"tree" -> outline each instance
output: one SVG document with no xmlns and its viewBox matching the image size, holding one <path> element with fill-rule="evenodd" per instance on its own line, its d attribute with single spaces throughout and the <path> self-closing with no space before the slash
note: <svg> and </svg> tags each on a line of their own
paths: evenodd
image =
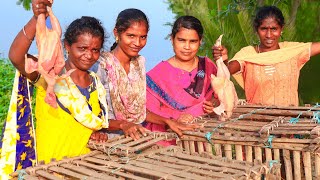
<svg viewBox="0 0 320 180">
<path fill-rule="evenodd" d="M 252 22 L 257 8 L 266 5 L 274 5 L 280 8 L 282 11 L 286 20 L 286 24 L 283 35 L 282 40 L 303 42 L 320 41 L 319 31 L 320 32 L 320 1 L 302 0 L 214 0 L 168 0 L 169 7 L 176 16 L 187 15 L 191 15 L 196 17 L 202 22 L 204 29 L 204 42 L 198 55 L 207 55 L 212 58 L 211 48 L 220 34 L 224 34 L 223 43 L 229 50 L 229 57 L 233 57 L 235 53 L 243 47 L 250 45 L 255 45 L 259 43 L 258 38 L 255 33 L 252 26 Z M 319 56 L 311 59 L 318 59 L 316 60 L 312 60 L 302 69 L 300 78 L 299 89 L 301 99 L 301 103 L 314 103 L 320 101 L 319 93 L 320 91 L 320 84 L 315 82 L 315 77 L 319 77 L 320 61 Z M 242 99 L 244 96 L 242 89 L 236 86 L 238 94 Z"/>
<path fill-rule="evenodd" d="M 23 9 L 30 10 L 31 8 L 31 0 L 18 0 L 17 3 L 17 5 L 21 5 L 22 3 L 22 6 L 25 8 Z"/>
</svg>

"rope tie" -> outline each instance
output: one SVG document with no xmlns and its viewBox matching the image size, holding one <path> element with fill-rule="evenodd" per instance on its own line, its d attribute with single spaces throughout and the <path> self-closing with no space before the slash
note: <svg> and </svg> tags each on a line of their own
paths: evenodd
<svg viewBox="0 0 320 180">
<path fill-rule="evenodd" d="M 224 127 L 226 124 L 238 121 L 239 120 L 240 120 L 246 116 L 252 115 L 253 114 L 257 112 L 258 111 L 264 110 L 270 107 L 266 107 L 264 108 L 256 109 L 249 112 L 250 113 L 240 115 L 238 118 L 235 118 L 229 121 L 221 123 L 210 132 L 207 132 L 205 135 L 205 137 L 210 144 L 213 144 L 211 140 L 212 134 L 214 132 L 217 130 L 218 130 L 218 128 Z"/>
<path fill-rule="evenodd" d="M 300 116 L 301 116 L 303 112 L 304 111 L 300 112 L 298 116 L 296 118 L 292 118 L 288 121 L 290 122 L 288 123 L 295 124 L 299 121 Z M 319 114 L 318 113 L 320 111 L 315 112 L 317 113 L 314 112 L 313 113 L 313 118 L 311 119 L 316 120 L 317 123 L 320 124 Z M 309 112 L 316 108 L 320 107 L 320 104 L 318 103 L 315 104 L 315 105 L 305 112 Z M 314 119 L 315 118 L 317 119 Z"/>
<path fill-rule="evenodd" d="M 277 161 L 279 160 L 271 160 L 267 163 L 269 163 L 270 170 L 271 170 L 274 164 L 279 162 Z"/>
<path fill-rule="evenodd" d="M 318 112 L 313 112 L 313 116 L 312 119 L 318 124 L 320 124 L 320 111 L 316 111 Z"/>
<path fill-rule="evenodd" d="M 303 112 L 300 112 L 298 116 L 294 118 L 292 118 L 288 121 L 290 122 L 288 123 L 295 124 L 299 121 L 300 117 L 301 116 Z"/>
<path fill-rule="evenodd" d="M 24 169 L 22 169 L 18 171 L 18 180 L 24 180 L 25 179 L 24 176 L 27 175 L 28 175 Z"/>
<path fill-rule="evenodd" d="M 264 143 L 266 148 L 272 148 L 272 141 L 274 137 L 274 135 L 270 135 L 268 138 L 267 142 L 265 143 Z"/>
</svg>

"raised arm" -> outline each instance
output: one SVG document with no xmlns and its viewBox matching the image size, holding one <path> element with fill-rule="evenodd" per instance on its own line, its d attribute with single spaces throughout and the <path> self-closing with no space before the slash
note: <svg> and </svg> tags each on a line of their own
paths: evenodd
<svg viewBox="0 0 320 180">
<path fill-rule="evenodd" d="M 37 16 L 42 13 L 47 13 L 46 7 L 47 5 L 51 5 L 49 1 L 47 0 L 33 0 L 32 2 L 32 6 L 33 14 L 34 14 L 27 24 L 24 26 L 16 36 L 12 44 L 11 45 L 9 52 L 9 58 L 14 66 L 23 74 L 28 78 L 31 80 L 35 80 L 38 76 L 38 72 L 34 72 L 30 74 L 26 73 L 25 70 L 25 56 L 28 52 L 31 45 L 35 36 L 36 30 Z M 31 59 L 37 60 L 38 59 L 28 54 L 28 58 L 33 58 Z"/>
<path fill-rule="evenodd" d="M 313 42 L 311 46 L 311 56 L 314 56 L 320 54 L 320 42 Z"/>
<path fill-rule="evenodd" d="M 226 48 L 227 47 L 221 46 L 213 46 L 212 49 L 213 57 L 215 61 L 219 59 L 221 56 L 228 69 L 231 74 L 233 74 L 240 71 L 240 65 L 238 61 L 233 61 L 229 63 L 228 62 L 228 52 Z"/>
</svg>

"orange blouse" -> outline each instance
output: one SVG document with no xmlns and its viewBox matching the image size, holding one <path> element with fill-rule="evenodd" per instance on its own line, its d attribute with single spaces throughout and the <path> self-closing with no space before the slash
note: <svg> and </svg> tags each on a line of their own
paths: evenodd
<svg viewBox="0 0 320 180">
<path fill-rule="evenodd" d="M 247 102 L 251 104 L 273 105 L 282 106 L 298 106 L 299 102 L 298 97 L 298 85 L 300 70 L 303 66 L 310 58 L 310 51 L 311 43 L 281 42 L 279 50 L 272 51 L 258 54 L 253 46 L 248 46 L 240 50 L 231 61 L 236 59 L 240 64 L 241 68 L 240 72 L 242 76 L 244 84 L 244 88 Z M 256 57 L 248 61 L 244 60 L 247 55 L 251 55 Z M 259 55 L 261 60 L 265 61 L 269 58 L 269 63 L 259 63 Z"/>
</svg>

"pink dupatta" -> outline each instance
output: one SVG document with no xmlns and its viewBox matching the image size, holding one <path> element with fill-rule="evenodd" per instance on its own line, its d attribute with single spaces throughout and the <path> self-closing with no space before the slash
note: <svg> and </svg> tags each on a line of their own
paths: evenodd
<svg viewBox="0 0 320 180">
<path fill-rule="evenodd" d="M 200 57 L 199 59 L 198 68 L 195 73 L 191 83 L 187 88 L 181 86 L 179 74 L 176 74 L 182 72 L 181 70 L 176 68 L 171 65 L 166 61 L 160 63 L 147 73 L 147 109 L 154 113 L 164 117 L 169 118 L 177 119 L 181 114 L 186 113 L 192 114 L 194 116 L 199 116 L 204 114 L 203 107 L 203 102 L 206 100 L 211 100 L 213 92 L 210 83 L 210 74 L 216 74 L 217 70 L 215 65 L 209 58 L 205 57 Z M 148 123 L 146 127 L 153 131 L 166 131 L 165 126 L 151 123 Z M 194 85 L 191 89 L 190 87 Z"/>
</svg>

